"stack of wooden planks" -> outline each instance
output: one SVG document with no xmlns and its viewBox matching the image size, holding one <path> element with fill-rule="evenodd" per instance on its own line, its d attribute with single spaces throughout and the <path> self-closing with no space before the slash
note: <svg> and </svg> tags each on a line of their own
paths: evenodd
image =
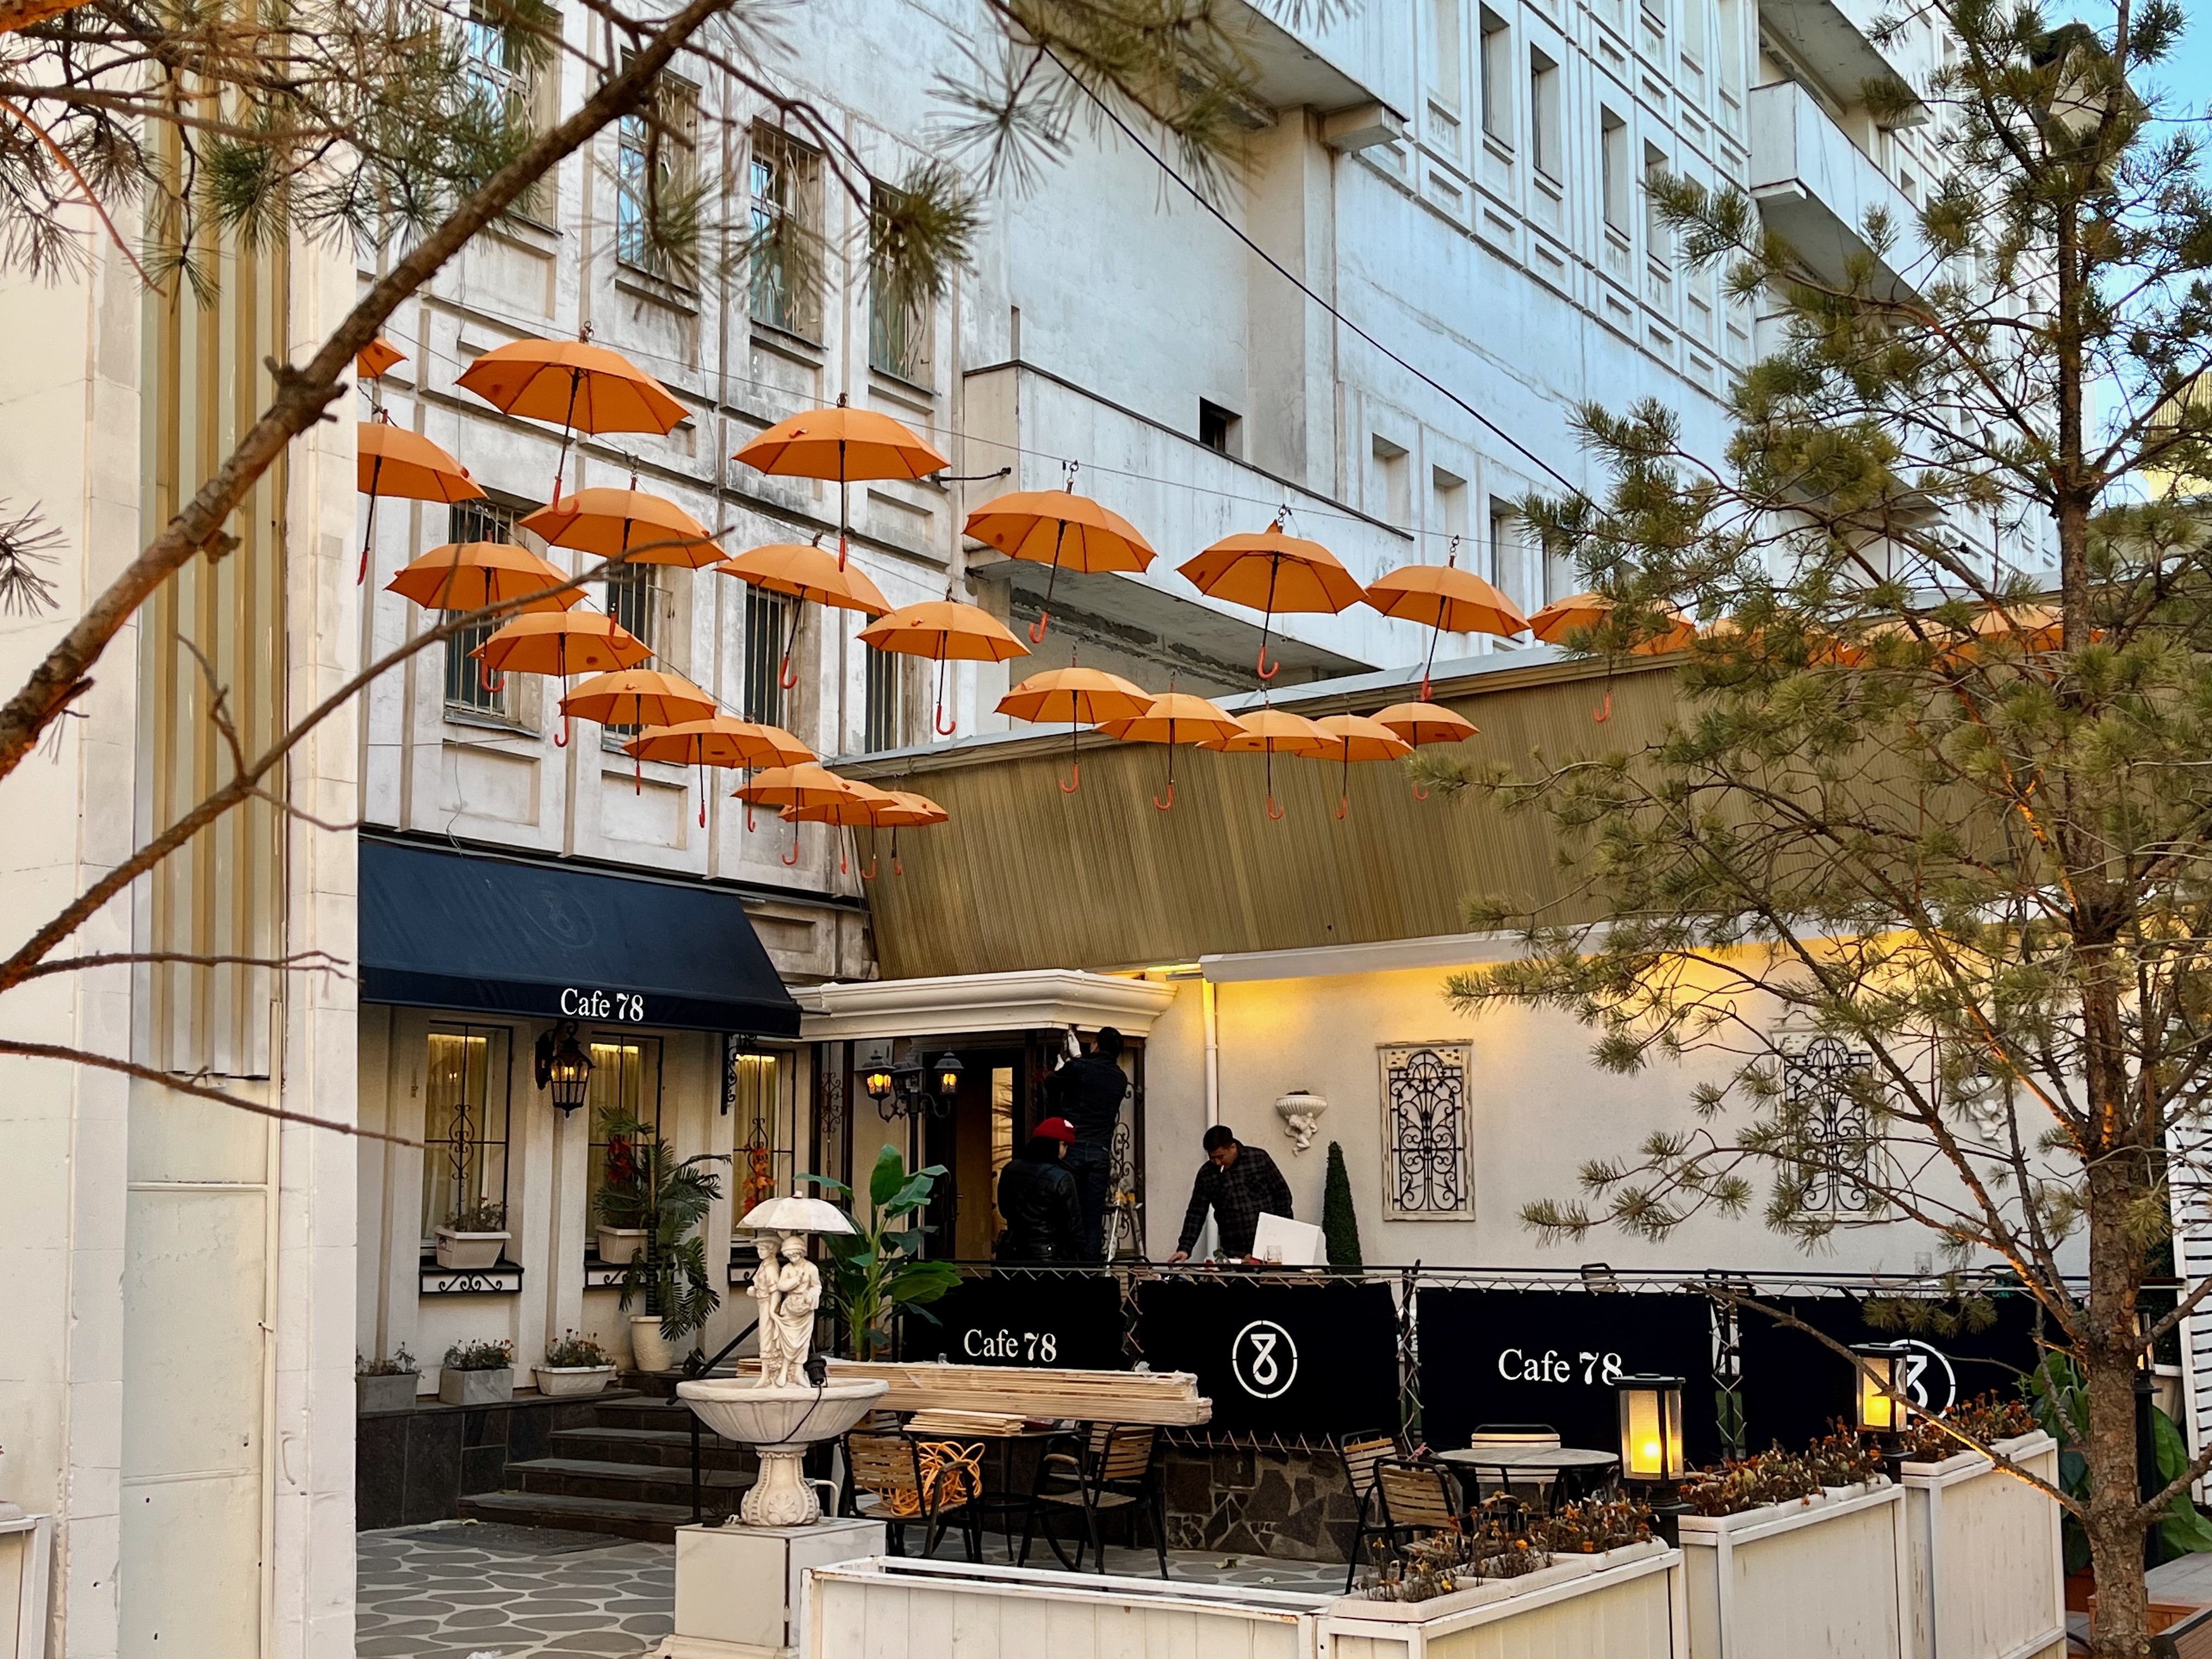
<svg viewBox="0 0 2212 1659">
<path fill-rule="evenodd" d="M 831 1381 L 882 1380 L 890 1386 L 881 1407 L 893 1411 L 975 1413 L 993 1416 L 1162 1426 L 1194 1426 L 1210 1421 L 1212 1402 L 1199 1393 L 1197 1377 L 1192 1373 L 965 1365 L 938 1363 L 861 1362 L 831 1359 L 829 1363 Z M 757 1359 L 740 1360 L 739 1374 L 757 1374 Z"/>
<path fill-rule="evenodd" d="M 987 1437 L 1019 1435 L 1028 1425 L 1028 1420 L 1020 1415 L 970 1411 L 935 1410 L 914 1413 L 904 1425 L 908 1433 L 915 1437 Z"/>
</svg>

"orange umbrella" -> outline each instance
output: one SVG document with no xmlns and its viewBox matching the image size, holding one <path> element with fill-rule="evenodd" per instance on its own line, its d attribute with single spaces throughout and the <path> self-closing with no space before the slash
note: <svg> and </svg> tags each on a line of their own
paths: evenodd
<svg viewBox="0 0 2212 1659">
<path fill-rule="evenodd" d="M 382 495 L 447 502 L 482 497 L 487 493 L 471 479 L 467 468 L 436 444 L 410 430 L 392 425 L 379 412 L 380 419 L 360 423 L 357 432 L 357 489 L 371 501 L 356 585 L 365 580 L 373 538 L 377 499 Z"/>
<path fill-rule="evenodd" d="M 1368 586 L 1364 597 L 1366 604 L 1383 615 L 1419 623 L 1431 627 L 1431 641 L 1424 669 L 1421 697 L 1427 699 L 1436 647 L 1443 632 L 1479 632 L 1508 639 L 1528 629 L 1528 620 L 1506 595 L 1478 574 L 1455 568 L 1456 543 L 1445 567 L 1409 565 L 1390 572 Z"/>
<path fill-rule="evenodd" d="M 878 807 L 870 821 L 872 828 L 890 830 L 890 848 L 895 875 L 902 875 L 902 866 L 897 852 L 897 831 L 902 828 L 926 827 L 949 821 L 949 813 L 935 802 L 917 793 L 903 791 L 891 791 L 889 805 Z M 873 879 L 875 863 L 872 836 L 870 866 L 866 878 Z"/>
<path fill-rule="evenodd" d="M 781 814 L 787 822 L 818 822 L 844 826 L 878 823 L 880 814 L 893 810 L 896 805 L 891 793 L 863 781 L 842 779 L 846 792 L 819 804 L 787 806 Z"/>
<path fill-rule="evenodd" d="M 1313 723 L 1329 738 L 1329 747 L 1316 757 L 1340 761 L 1344 768 L 1344 780 L 1336 816 L 1340 820 L 1347 815 L 1349 767 L 1352 761 L 1394 760 L 1411 752 L 1413 745 L 1374 719 L 1346 714 L 1323 717 Z"/>
<path fill-rule="evenodd" d="M 872 617 L 884 615 L 892 608 L 872 580 L 856 567 L 843 567 L 824 550 L 809 544 L 776 544 L 757 548 L 723 561 L 714 569 L 766 590 L 841 608 L 860 611 Z M 779 671 L 779 684 L 787 691 L 797 685 L 797 676 L 791 665 L 804 612 L 803 604 L 795 609 Z"/>
<path fill-rule="evenodd" d="M 1017 559 L 1049 564 L 1052 569 L 1039 618 L 1029 629 L 1031 644 L 1041 643 L 1048 627 L 1050 602 L 1059 568 L 1065 567 L 1084 573 L 1146 570 L 1157 555 L 1130 523 L 1093 500 L 1075 495 L 1072 469 L 1066 489 L 1059 491 L 1016 491 L 998 497 L 971 512 L 963 526 L 967 534 Z"/>
<path fill-rule="evenodd" d="M 735 797 L 749 803 L 787 808 L 822 806 L 857 794 L 855 785 L 815 763 L 802 763 L 767 769 L 734 792 Z M 795 821 L 790 856 L 781 860 L 787 866 L 797 864 L 799 847 Z"/>
<path fill-rule="evenodd" d="M 2057 609 L 2037 603 L 1986 609 L 1973 620 L 1972 631 L 1977 639 L 2010 638 L 2029 654 L 2058 650 L 2063 639 L 2063 617 Z M 1962 649 L 1958 654 L 1972 655 L 1972 647 Z"/>
<path fill-rule="evenodd" d="M 523 615 L 503 625 L 471 653 L 481 660 L 480 676 L 489 670 L 557 675 L 565 682 L 574 673 L 593 673 L 629 667 L 651 657 L 651 650 L 611 617 L 578 608 L 573 611 Z M 565 747 L 570 737 L 566 715 L 556 745 Z M 487 690 L 499 689 L 487 679 Z"/>
<path fill-rule="evenodd" d="M 858 635 L 863 642 L 877 649 L 927 658 L 939 664 L 933 729 L 939 736 L 951 736 L 956 726 L 943 722 L 945 664 L 951 659 L 1004 661 L 1030 652 L 1011 632 L 980 608 L 949 599 L 918 603 L 887 613 Z"/>
<path fill-rule="evenodd" d="M 1071 778 L 1060 783 L 1062 792 L 1072 793 L 1079 787 L 1079 735 L 1080 725 L 1136 717 L 1145 712 L 1153 701 L 1150 695 L 1128 681 L 1103 671 L 1072 666 L 1033 675 L 1010 691 L 997 705 L 997 712 L 1029 722 L 1066 721 L 1070 725 Z"/>
<path fill-rule="evenodd" d="M 1264 752 L 1267 757 L 1267 809 L 1270 818 L 1280 819 L 1285 814 L 1273 798 L 1272 787 L 1272 763 L 1276 752 L 1308 757 L 1325 754 L 1330 746 L 1329 736 L 1313 722 L 1289 713 L 1265 707 L 1239 719 L 1240 734 L 1223 740 L 1202 742 L 1200 746 L 1219 749 L 1228 752 Z"/>
<path fill-rule="evenodd" d="M 1698 634 L 1698 626 L 1693 615 L 1680 610 L 1670 608 L 1662 613 L 1666 619 L 1666 625 L 1657 635 L 1631 647 L 1632 654 L 1658 655 L 1686 648 L 1693 642 Z"/>
<path fill-rule="evenodd" d="M 1602 624 L 1613 608 L 1613 600 L 1593 591 L 1571 595 L 1543 606 L 1529 618 L 1530 629 L 1538 640 L 1549 643 L 1566 643 L 1571 636 Z"/>
<path fill-rule="evenodd" d="M 1478 734 L 1479 727 L 1452 710 L 1425 702 L 1395 704 L 1382 709 L 1372 719 L 1413 746 L 1443 742 L 1460 742 Z"/>
<path fill-rule="evenodd" d="M 714 714 L 702 719 L 647 727 L 623 745 L 636 759 L 697 766 L 701 770 L 699 824 L 706 827 L 706 767 L 744 768 L 791 764 L 814 759 L 813 752 L 784 729 Z"/>
<path fill-rule="evenodd" d="M 582 597 L 574 587 L 562 587 L 569 579 L 557 567 L 521 546 L 506 543 L 472 542 L 445 544 L 422 556 L 400 570 L 386 587 L 427 608 L 466 611 L 520 600 L 520 611 L 541 612 L 574 607 Z"/>
<path fill-rule="evenodd" d="M 580 490 L 538 509 L 519 522 L 551 545 L 574 549 L 602 558 L 697 569 L 722 558 L 724 551 L 708 531 L 676 502 L 638 490 L 597 487 Z"/>
<path fill-rule="evenodd" d="M 559 707 L 564 716 L 579 717 L 609 725 L 645 726 L 668 726 L 712 716 L 717 710 L 712 696 L 681 676 L 641 667 L 596 675 L 562 698 Z M 634 754 L 634 780 L 636 791 L 641 794 L 641 766 Z"/>
<path fill-rule="evenodd" d="M 838 482 L 840 491 L 839 568 L 847 562 L 848 485 L 855 479 L 916 479 L 949 465 L 948 459 L 894 418 L 871 410 L 853 408 L 842 393 L 836 407 L 809 410 L 771 427 L 738 451 L 732 458 L 772 476 L 797 476 Z"/>
<path fill-rule="evenodd" d="M 379 378 L 398 362 L 405 361 L 406 355 L 399 351 L 380 336 L 374 338 L 356 354 L 356 373 L 361 378 L 371 380 Z"/>
<path fill-rule="evenodd" d="M 1165 801 L 1154 795 L 1153 805 L 1160 811 L 1170 810 L 1174 797 L 1174 750 L 1178 740 L 1216 747 L 1244 732 L 1241 723 L 1213 703 L 1199 696 L 1171 691 L 1152 699 L 1146 709 L 1138 715 L 1102 722 L 1098 729 L 1122 741 L 1164 743 L 1168 749 L 1168 788 Z"/>
<path fill-rule="evenodd" d="M 668 433 L 686 416 L 687 409 L 653 377 L 611 349 L 592 343 L 586 337 L 574 340 L 526 339 L 489 349 L 458 377 L 458 382 L 506 413 L 562 424 L 562 443 L 551 497 L 560 500 L 567 451 L 572 433 L 633 432 Z"/>
<path fill-rule="evenodd" d="M 1180 573 L 1208 596 L 1263 611 L 1263 629 L 1255 670 L 1263 681 L 1271 679 L 1279 669 L 1267 666 L 1265 648 L 1267 627 L 1275 611 L 1338 614 L 1363 598 L 1363 589 L 1335 556 L 1318 543 L 1281 533 L 1279 517 L 1264 532 L 1224 537 L 1179 568 Z"/>
</svg>

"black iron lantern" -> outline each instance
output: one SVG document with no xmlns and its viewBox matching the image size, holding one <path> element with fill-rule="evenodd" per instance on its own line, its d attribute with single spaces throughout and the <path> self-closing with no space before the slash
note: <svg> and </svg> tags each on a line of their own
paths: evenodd
<svg viewBox="0 0 2212 1659">
<path fill-rule="evenodd" d="M 866 1071 L 863 1078 L 863 1087 L 869 1097 L 880 1104 L 890 1097 L 894 1085 L 893 1074 L 890 1069 L 882 1066 L 877 1066 Z"/>
<path fill-rule="evenodd" d="M 574 1020 L 567 1020 L 541 1034 L 535 1047 L 535 1071 L 538 1087 L 550 1090 L 553 1105 L 566 1115 L 586 1102 L 593 1061 L 578 1040 L 578 1025 Z"/>
<path fill-rule="evenodd" d="M 957 1054 L 949 1051 L 940 1056 L 934 1069 L 935 1092 L 941 1104 L 949 1105 L 957 1095 L 960 1078 L 965 1067 Z"/>
</svg>

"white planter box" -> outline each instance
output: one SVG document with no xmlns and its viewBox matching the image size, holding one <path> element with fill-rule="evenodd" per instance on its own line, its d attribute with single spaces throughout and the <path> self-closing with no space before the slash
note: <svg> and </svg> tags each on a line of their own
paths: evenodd
<svg viewBox="0 0 2212 1659">
<path fill-rule="evenodd" d="M 489 1370 L 459 1370 L 449 1367 L 441 1368 L 439 1383 L 439 1399 L 448 1405 L 478 1406 L 509 1401 L 513 1398 L 514 1374 L 512 1366 Z"/>
<path fill-rule="evenodd" d="M 356 1375 L 357 1413 L 386 1412 L 410 1409 L 416 1401 L 419 1382 L 419 1373 L 408 1372 L 374 1376 Z"/>
<path fill-rule="evenodd" d="M 626 1265 L 639 1254 L 647 1236 L 647 1231 L 643 1229 L 623 1229 L 601 1227 L 597 1230 L 597 1245 L 601 1261 L 608 1265 Z"/>
<path fill-rule="evenodd" d="M 1686 1659 L 1688 1648 L 1680 1583 L 1681 1553 L 1656 1540 L 1601 1554 L 1555 1558 L 1553 1565 L 1522 1578 L 1491 1582 L 1419 1603 L 1383 1602 L 1348 1596 L 1331 1601 L 1318 1622 L 1330 1659 L 1446 1659 L 1498 1655 L 1590 1656 L 1592 1659 Z"/>
<path fill-rule="evenodd" d="M 555 1397 L 598 1394 L 617 1373 L 617 1366 L 609 1364 L 588 1367 L 561 1367 L 537 1366 L 534 1370 L 538 1392 L 542 1396 Z"/>
<path fill-rule="evenodd" d="M 1679 1531 L 1685 1564 L 1690 1654 L 1696 1659 L 1774 1659 L 1775 1656 L 1818 1654 L 1824 1659 L 1906 1659 L 1909 1632 L 1907 1557 L 1902 1486 L 1883 1484 L 1867 1490 L 1841 1489 L 1808 1499 L 1723 1516 L 1682 1516 Z"/>
<path fill-rule="evenodd" d="M 482 1269 L 496 1266 L 511 1236 L 508 1231 L 488 1232 L 459 1232 L 444 1226 L 435 1229 L 436 1258 L 440 1267 L 453 1269 Z"/>
<path fill-rule="evenodd" d="M 2057 1503 L 1972 1452 L 1964 1452 L 1935 1463 L 1905 1463 L 1902 1472 L 1911 1568 L 1911 1650 L 1913 1659 L 2024 1659 L 2027 1656 L 2063 1656 L 2066 1648 L 2061 1512 Z M 1996 1443 L 1994 1449 L 2027 1471 L 2056 1485 L 2058 1447 L 2050 1437 L 2039 1431 Z"/>
</svg>

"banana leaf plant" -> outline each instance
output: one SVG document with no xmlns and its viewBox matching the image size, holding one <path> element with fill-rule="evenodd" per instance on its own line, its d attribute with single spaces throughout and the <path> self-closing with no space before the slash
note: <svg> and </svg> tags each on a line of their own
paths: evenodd
<svg viewBox="0 0 2212 1659">
<path fill-rule="evenodd" d="M 908 1173 L 897 1150 L 884 1147 L 870 1175 L 867 1205 L 848 1204 L 855 1233 L 826 1236 L 828 1285 L 831 1300 L 848 1331 L 854 1358 L 866 1360 L 890 1347 L 892 1315 L 906 1309 L 935 1322 L 924 1305 L 940 1298 L 961 1281 L 951 1264 L 921 1257 L 924 1238 L 933 1230 L 918 1224 L 902 1226 L 926 1205 L 945 1166 L 933 1165 Z M 852 1189 L 830 1178 L 811 1177 L 823 1190 L 852 1199 Z"/>
<path fill-rule="evenodd" d="M 597 1221 L 611 1228 L 641 1229 L 647 1233 L 641 1247 L 621 1271 L 620 1306 L 625 1313 L 637 1299 L 643 1312 L 660 1315 L 663 1338 L 675 1344 L 700 1329 L 720 1305 L 720 1297 L 707 1264 L 702 1224 L 721 1192 L 720 1175 L 711 1166 L 729 1161 L 726 1155 L 698 1154 L 678 1160 L 655 1126 L 619 1109 L 605 1109 L 599 1126 L 608 1147 L 605 1179 L 594 1198 Z"/>
</svg>

